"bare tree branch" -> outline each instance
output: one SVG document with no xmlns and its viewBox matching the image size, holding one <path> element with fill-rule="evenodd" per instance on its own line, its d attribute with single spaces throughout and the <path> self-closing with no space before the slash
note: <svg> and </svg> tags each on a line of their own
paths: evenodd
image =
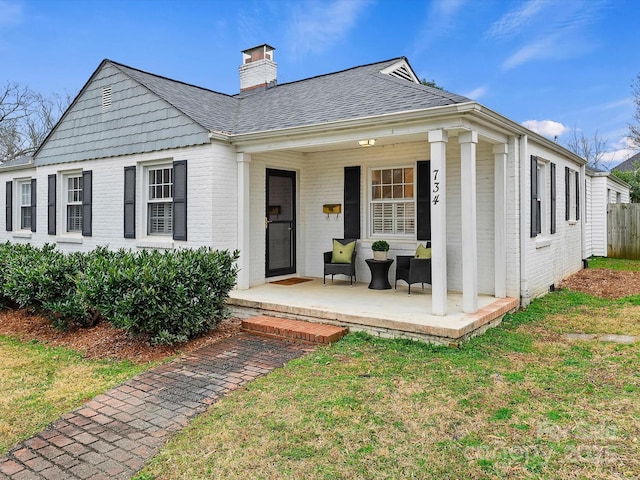
<svg viewBox="0 0 640 480">
<path fill-rule="evenodd" d="M 71 102 L 71 97 L 56 94 L 51 98 L 47 98 L 15 83 L 8 83 L 0 89 L 0 162 L 4 162 L 20 156 L 33 153 L 44 140 L 68 106 Z"/>
<path fill-rule="evenodd" d="M 586 160 L 589 166 L 597 170 L 599 170 L 604 167 L 602 160 L 606 151 L 607 140 L 601 137 L 597 131 L 597 129 L 592 138 L 586 137 L 583 132 L 579 133 L 577 128 L 574 128 L 571 136 L 567 142 L 567 148 Z"/>
<path fill-rule="evenodd" d="M 635 80 L 632 85 L 632 92 L 634 99 L 635 107 L 635 111 L 633 117 L 634 121 L 628 124 L 629 130 L 629 136 L 634 147 L 639 148 L 640 150 L 640 74 L 638 74 Z"/>
</svg>

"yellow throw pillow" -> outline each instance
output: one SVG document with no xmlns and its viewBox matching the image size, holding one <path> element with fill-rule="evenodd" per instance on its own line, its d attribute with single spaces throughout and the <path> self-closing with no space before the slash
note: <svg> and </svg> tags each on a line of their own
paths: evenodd
<svg viewBox="0 0 640 480">
<path fill-rule="evenodd" d="M 432 255 L 431 248 L 426 248 L 423 244 L 419 244 L 416 251 L 415 256 L 415 258 L 424 258 L 428 259 L 432 257 Z"/>
<path fill-rule="evenodd" d="M 352 255 L 355 248 L 356 243 L 357 242 L 353 241 L 345 245 L 334 239 L 333 244 L 332 263 L 345 264 L 351 263 Z"/>
</svg>

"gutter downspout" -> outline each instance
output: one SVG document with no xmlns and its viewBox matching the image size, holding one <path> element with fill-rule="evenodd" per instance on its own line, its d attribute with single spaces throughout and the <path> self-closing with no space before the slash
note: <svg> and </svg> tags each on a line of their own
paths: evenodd
<svg viewBox="0 0 640 480">
<path fill-rule="evenodd" d="M 587 248 L 586 243 L 586 227 L 587 205 L 587 197 L 586 174 L 586 165 L 582 165 L 580 168 L 580 182 L 581 186 L 580 190 L 582 191 L 580 208 L 581 222 L 581 255 L 583 268 L 587 268 L 588 262 L 586 255 Z M 605 223 L 605 229 L 607 228 Z"/>
<path fill-rule="evenodd" d="M 528 282 L 529 275 L 528 262 L 528 242 L 529 238 L 528 231 L 528 217 L 525 213 L 528 209 L 529 190 L 527 188 L 527 155 L 528 135 L 521 135 L 516 143 L 518 150 L 517 154 L 519 159 L 520 183 L 520 203 L 519 207 L 520 217 L 520 232 L 519 230 L 520 241 L 520 307 L 526 307 L 530 302 L 530 294 Z"/>
</svg>

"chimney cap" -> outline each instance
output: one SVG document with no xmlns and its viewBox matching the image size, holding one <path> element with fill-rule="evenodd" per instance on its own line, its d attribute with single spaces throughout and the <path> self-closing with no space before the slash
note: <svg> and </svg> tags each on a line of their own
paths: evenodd
<svg viewBox="0 0 640 480">
<path fill-rule="evenodd" d="M 265 43 L 265 44 L 258 45 L 254 47 L 252 47 L 242 51 L 241 53 L 247 53 L 257 49 L 263 48 L 264 46 L 264 49 L 269 51 L 273 51 L 276 49 L 275 48 Z"/>
</svg>

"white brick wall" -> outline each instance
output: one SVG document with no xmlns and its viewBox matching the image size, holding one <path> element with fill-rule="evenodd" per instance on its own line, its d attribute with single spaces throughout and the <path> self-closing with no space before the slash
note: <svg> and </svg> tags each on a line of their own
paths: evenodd
<svg viewBox="0 0 640 480">
<path fill-rule="evenodd" d="M 142 247 L 193 247 L 208 246 L 218 249 L 235 249 L 237 245 L 236 203 L 237 199 L 235 188 L 228 187 L 236 184 L 236 167 L 235 156 L 227 146 L 208 145 L 167 151 L 37 167 L 37 170 L 0 172 L 0 181 L 4 190 L 5 181 L 34 176 L 37 180 L 37 233 L 28 233 L 0 231 L 0 240 L 19 242 L 29 241 L 35 245 L 54 243 L 63 251 L 88 251 L 102 244 L 114 249 L 121 248 L 134 249 Z M 145 166 L 159 162 L 169 163 L 174 160 L 187 160 L 188 182 L 187 218 L 188 242 L 174 241 L 168 237 L 146 237 Z M 65 233 L 63 187 L 63 177 L 66 172 L 92 170 L 93 195 L 92 202 L 92 237 Z M 123 227 L 124 167 L 138 165 L 136 180 L 136 239 L 124 239 Z M 57 173 L 57 236 L 47 235 L 47 176 Z M 3 223 L 6 209 L 1 209 Z"/>
<path fill-rule="evenodd" d="M 425 142 L 382 146 L 369 149 L 358 149 L 302 154 L 287 153 L 252 155 L 251 168 L 251 241 L 252 245 L 250 285 L 264 283 L 265 257 L 264 219 L 265 215 L 265 168 L 276 168 L 292 170 L 298 172 L 298 214 L 297 237 L 298 249 L 297 262 L 299 275 L 321 277 L 323 271 L 322 252 L 331 249 L 331 239 L 343 236 L 343 214 L 326 216 L 322 211 L 323 204 L 336 203 L 343 204 L 344 166 L 362 166 L 361 189 L 361 200 L 362 238 L 358 246 L 357 278 L 361 281 L 369 281 L 369 271 L 364 259 L 372 256 L 368 212 L 368 192 L 369 172 L 371 167 L 404 166 L 414 166 L 418 160 L 429 159 L 429 145 Z M 493 157 L 491 145 L 480 143 L 477 150 L 478 172 L 478 222 L 479 288 L 482 293 L 494 293 L 494 270 Z M 461 266 L 457 260 L 460 256 L 460 173 L 459 146 L 455 138 L 448 145 L 448 195 L 449 289 L 461 290 Z M 400 254 L 413 254 L 416 246 L 415 240 L 386 238 L 391 242 L 390 258 Z M 392 266 L 391 277 L 395 274 Z"/>
<path fill-rule="evenodd" d="M 536 155 L 541 159 L 556 164 L 556 233 L 552 235 L 544 232 L 536 238 L 530 238 L 529 230 L 521 233 L 527 236 L 527 264 L 529 290 L 532 298 L 543 295 L 548 292 L 550 285 L 558 285 L 561 280 L 582 268 L 582 219 L 578 222 L 565 220 L 565 186 L 564 179 L 565 165 L 575 171 L 580 169 L 579 165 L 529 140 L 528 155 Z M 542 215 L 549 215 L 550 169 L 545 177 L 545 197 L 543 202 L 546 206 Z M 530 179 L 530 163 L 528 159 L 525 166 L 527 173 L 526 179 Z M 584 185 L 580 185 L 581 205 L 584 200 Z M 525 205 L 523 209 L 530 219 L 530 205 Z M 527 182 L 526 190 L 530 192 L 530 182 Z"/>
<path fill-rule="evenodd" d="M 510 297 L 519 298 L 521 294 L 520 289 L 520 263 L 521 259 L 520 254 L 520 233 L 521 209 L 519 208 L 520 202 L 520 159 L 518 147 L 518 139 L 515 137 L 509 137 L 508 146 L 507 164 L 506 237 L 506 257 L 507 265 L 506 294 Z"/>
</svg>

